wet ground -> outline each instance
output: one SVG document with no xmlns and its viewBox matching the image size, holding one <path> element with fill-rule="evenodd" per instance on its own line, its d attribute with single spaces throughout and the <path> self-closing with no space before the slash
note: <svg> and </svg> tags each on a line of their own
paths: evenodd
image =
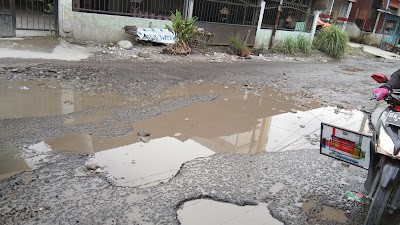
<svg viewBox="0 0 400 225">
<path fill-rule="evenodd" d="M 369 94 L 376 85 L 368 75 L 378 71 L 389 75 L 396 70 L 396 62 L 349 57 L 344 62 L 267 62 L 263 63 L 239 62 L 234 64 L 190 62 L 163 64 L 155 62 L 99 62 L 94 61 L 67 63 L 60 61 L 23 61 L 3 59 L 0 69 L 0 224 L 72 224 L 192 224 L 200 214 L 208 218 L 201 224 L 240 224 L 250 216 L 256 224 L 328 224 L 361 224 L 367 207 L 344 201 L 344 191 L 350 190 L 362 193 L 366 171 L 334 160 L 319 154 L 319 138 L 321 121 L 366 134 L 370 134 L 367 113 L 376 107 Z M 228 212 L 236 211 L 233 217 Z"/>
</svg>

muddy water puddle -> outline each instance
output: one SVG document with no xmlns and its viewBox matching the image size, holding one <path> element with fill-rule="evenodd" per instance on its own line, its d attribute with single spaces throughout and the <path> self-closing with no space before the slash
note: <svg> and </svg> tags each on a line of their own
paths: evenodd
<svg viewBox="0 0 400 225">
<path fill-rule="evenodd" d="M 74 91 L 71 85 L 52 80 L 46 80 L 34 82 L 10 81 L 2 79 L 0 83 L 0 103 L 1 107 L 0 112 L 0 119 L 53 116 L 72 113 L 86 110 L 92 108 L 103 106 L 116 105 L 121 105 L 132 102 L 126 98 L 116 93 L 96 94 L 91 94 L 84 92 L 80 92 Z"/>
<path fill-rule="evenodd" d="M 333 107 L 312 109 L 308 111 L 294 106 L 293 96 L 270 89 L 232 84 L 228 86 L 210 83 L 200 83 L 173 87 L 166 90 L 160 95 L 160 99 L 164 99 L 178 96 L 214 94 L 219 94 L 218 98 L 210 102 L 197 103 L 171 112 L 164 113 L 153 118 L 128 124 L 123 124 L 115 119 L 110 123 L 116 126 L 132 126 L 134 132 L 128 135 L 113 138 L 99 137 L 90 133 L 68 134 L 46 140 L 36 145 L 47 151 L 72 152 L 90 154 L 94 155 L 88 163 L 93 163 L 99 166 L 118 185 L 136 187 L 148 187 L 167 181 L 173 177 L 183 163 L 199 157 L 206 157 L 216 153 L 231 152 L 235 153 L 254 154 L 265 151 L 282 151 L 318 148 L 320 123 L 325 122 L 363 133 L 367 132 L 368 123 L 365 114 L 356 110 L 339 110 Z M 72 125 L 91 122 L 100 123 L 105 119 L 112 119 L 113 113 L 100 109 L 96 109 L 93 114 L 75 117 L 67 124 Z M 151 134 L 149 143 L 141 143 L 137 131 L 147 131 Z M 124 105 L 125 99 L 111 99 L 114 105 Z M 76 102 L 75 98 L 71 100 L 58 101 L 59 106 L 68 101 Z M 38 150 L 31 146 L 30 149 L 34 151 Z"/>
<path fill-rule="evenodd" d="M 341 223 L 345 224 L 347 222 L 347 218 L 344 211 L 336 208 L 324 205 L 323 204 L 321 212 L 312 212 L 311 217 L 312 218 L 321 217 Z M 310 199 L 306 202 L 305 202 L 301 205 L 301 209 L 304 211 L 308 211 L 312 209 L 312 208 L 316 208 L 319 206 L 315 203 L 314 199 Z"/>
<path fill-rule="evenodd" d="M 281 225 L 282 223 L 271 216 L 266 203 L 261 203 L 255 206 L 239 206 L 232 204 L 219 202 L 208 199 L 201 199 L 197 200 L 189 201 L 183 204 L 182 208 L 178 210 L 178 218 L 181 224 L 186 225 L 201 225 L 205 224 L 214 225 L 220 225 L 224 224 L 228 225 L 241 224 L 264 225 L 264 224 L 275 225 Z"/>
</svg>

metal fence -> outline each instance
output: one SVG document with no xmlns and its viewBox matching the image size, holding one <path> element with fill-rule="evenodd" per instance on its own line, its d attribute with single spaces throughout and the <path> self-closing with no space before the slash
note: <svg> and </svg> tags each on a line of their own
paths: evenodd
<svg viewBox="0 0 400 225">
<path fill-rule="evenodd" d="M 220 23 L 232 24 L 245 25 L 256 26 L 258 22 L 260 7 L 257 0 L 196 0 L 194 4 L 193 15 L 198 17 L 198 21 Z"/>
<path fill-rule="evenodd" d="M 16 25 L 16 29 L 32 30 L 55 31 L 56 29 L 57 2 L 54 0 L 15 0 Z M 1 1 L 5 0 L 0 0 Z"/>
<path fill-rule="evenodd" d="M 168 20 L 170 16 L 171 12 L 178 10 L 183 13 L 184 7 L 184 0 L 73 0 L 73 10 L 75 11 L 107 14 L 116 15 L 129 16 L 142 18 L 155 19 Z"/>
<path fill-rule="evenodd" d="M 310 13 L 308 13 L 309 7 L 304 5 L 284 2 L 282 6 L 282 10 L 278 22 L 278 30 L 301 31 L 310 32 L 312 25 L 314 16 Z M 265 8 L 262 25 L 262 28 L 271 29 L 275 26 L 275 23 L 278 10 L 279 2 L 268 2 Z"/>
<path fill-rule="evenodd" d="M 0 36 L 5 37 L 11 37 L 15 36 L 15 9 L 14 11 L 15 6 L 13 1 L 11 0 L 0 0 Z"/>
</svg>

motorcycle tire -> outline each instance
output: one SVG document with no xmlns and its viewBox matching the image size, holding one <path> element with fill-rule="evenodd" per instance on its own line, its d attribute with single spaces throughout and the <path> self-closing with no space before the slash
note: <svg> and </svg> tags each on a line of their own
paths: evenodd
<svg viewBox="0 0 400 225">
<path fill-rule="evenodd" d="M 369 208 L 369 210 L 364 225 L 379 225 L 381 219 L 384 213 L 389 200 L 391 194 L 392 188 L 386 189 L 388 188 L 382 188 L 380 185 L 379 187 L 375 194 L 372 202 Z"/>
</svg>

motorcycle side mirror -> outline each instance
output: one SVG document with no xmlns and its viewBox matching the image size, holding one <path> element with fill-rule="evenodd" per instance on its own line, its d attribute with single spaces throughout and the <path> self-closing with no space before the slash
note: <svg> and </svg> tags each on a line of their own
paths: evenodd
<svg viewBox="0 0 400 225">
<path fill-rule="evenodd" d="M 387 83 L 388 81 L 388 79 L 385 75 L 381 74 L 376 74 L 378 73 L 374 74 L 371 76 L 376 82 L 381 83 Z"/>
</svg>

